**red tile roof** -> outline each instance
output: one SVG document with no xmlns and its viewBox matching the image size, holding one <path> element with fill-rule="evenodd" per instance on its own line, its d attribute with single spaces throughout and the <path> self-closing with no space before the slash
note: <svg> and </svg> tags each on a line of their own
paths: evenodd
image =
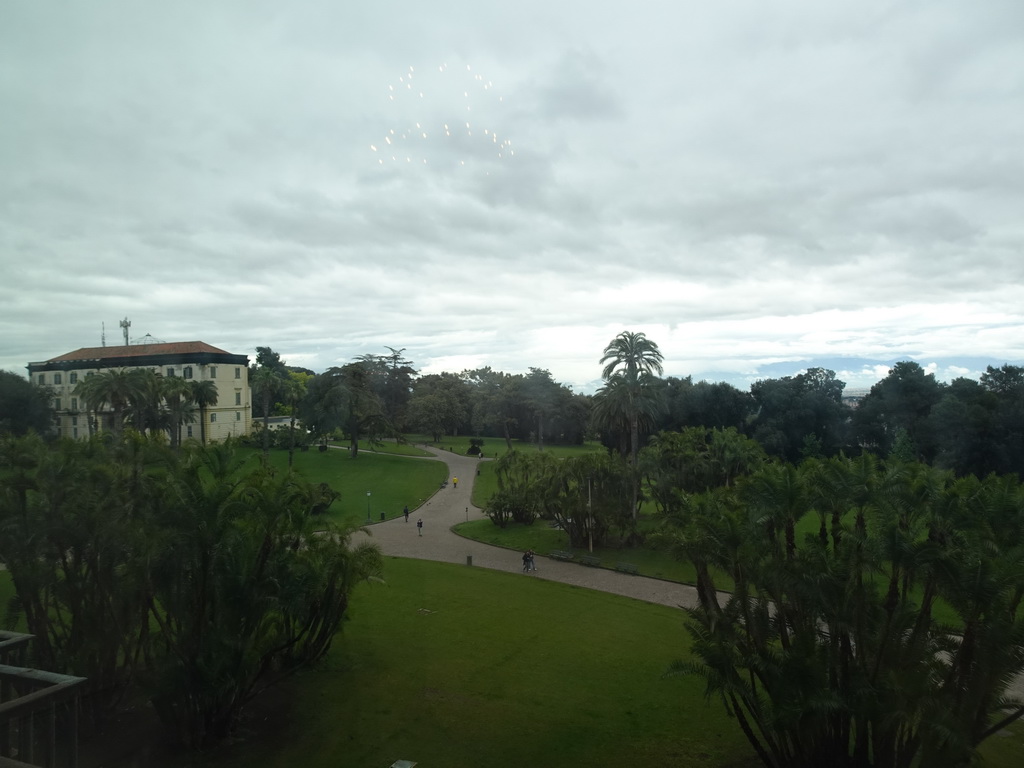
<svg viewBox="0 0 1024 768">
<path fill-rule="evenodd" d="M 83 348 L 52 358 L 46 362 L 74 361 L 79 360 L 96 360 L 110 358 L 138 357 L 162 354 L 190 354 L 201 353 L 232 354 L 200 341 L 188 341 L 153 344 L 142 344 L 126 346 L 111 346 L 87 348 Z"/>
</svg>

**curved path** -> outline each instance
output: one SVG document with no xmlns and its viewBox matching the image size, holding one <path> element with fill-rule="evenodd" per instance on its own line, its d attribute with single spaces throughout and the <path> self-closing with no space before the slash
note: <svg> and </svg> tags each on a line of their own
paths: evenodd
<svg viewBox="0 0 1024 768">
<path fill-rule="evenodd" d="M 385 555 L 464 564 L 471 555 L 473 566 L 513 572 L 522 572 L 522 552 L 490 545 L 459 536 L 450 529 L 458 523 L 482 517 L 482 511 L 471 503 L 471 493 L 480 459 L 424 447 L 449 466 L 449 483 L 418 508 L 411 511 L 408 524 L 402 516 L 368 526 L 367 530 Z M 540 578 L 625 596 L 672 607 L 694 607 L 697 603 L 696 590 L 691 586 L 663 580 L 620 573 L 609 569 L 589 567 L 537 556 L 537 572 L 523 574 L 523 578 Z M 1016 676 L 1007 693 L 1024 699 L 1024 674 Z M 417 519 L 423 519 L 422 536 L 418 535 Z M 457 487 L 453 487 L 452 478 L 460 478 Z"/>
<path fill-rule="evenodd" d="M 521 552 L 490 545 L 464 538 L 452 532 L 451 528 L 458 523 L 482 518 L 482 511 L 472 505 L 471 496 L 477 470 L 481 460 L 449 452 L 427 448 L 427 450 L 446 463 L 449 471 L 449 485 L 437 492 L 421 506 L 411 511 L 408 523 L 401 517 L 367 526 L 371 540 L 379 545 L 385 555 L 463 564 L 472 556 L 472 566 L 514 572 L 522 571 Z M 621 573 L 607 569 L 589 567 L 539 556 L 535 559 L 538 571 L 524 574 L 523 578 L 541 578 L 622 595 L 650 602 L 674 607 L 696 605 L 696 591 L 693 587 L 673 582 Z M 417 519 L 423 519 L 422 535 L 418 535 Z M 458 477 L 457 486 L 451 481 Z"/>
</svg>

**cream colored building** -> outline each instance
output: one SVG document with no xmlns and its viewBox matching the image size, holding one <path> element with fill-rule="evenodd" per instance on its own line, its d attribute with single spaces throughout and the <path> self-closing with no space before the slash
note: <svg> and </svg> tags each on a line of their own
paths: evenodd
<svg viewBox="0 0 1024 768">
<path fill-rule="evenodd" d="M 218 442 L 229 437 L 248 434 L 251 426 L 251 398 L 248 380 L 248 356 L 229 353 L 200 341 L 160 343 L 84 348 L 41 362 L 29 363 L 28 369 L 31 382 L 52 389 L 60 436 L 76 439 L 86 439 L 90 433 L 89 419 L 93 416 L 74 392 L 78 382 L 89 375 L 112 369 L 148 368 L 163 376 L 177 376 L 189 380 L 214 382 L 217 392 L 217 400 L 205 413 L 207 442 Z M 202 432 L 197 411 L 195 423 L 183 425 L 182 440 L 200 440 Z M 101 423 L 93 427 L 109 428 L 110 415 L 108 411 L 98 413 Z"/>
</svg>

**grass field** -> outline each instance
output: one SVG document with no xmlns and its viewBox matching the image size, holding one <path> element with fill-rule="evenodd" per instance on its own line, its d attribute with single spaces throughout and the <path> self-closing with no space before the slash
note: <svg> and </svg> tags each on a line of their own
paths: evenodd
<svg viewBox="0 0 1024 768">
<path fill-rule="evenodd" d="M 313 450 L 295 453 L 294 468 L 304 477 L 313 483 L 326 482 L 342 495 L 328 511 L 327 517 L 342 524 L 364 524 L 369 514 L 371 521 L 379 521 L 382 512 L 389 519 L 400 516 L 406 503 L 412 511 L 435 493 L 448 475 L 447 465 L 435 459 L 411 459 L 402 455 L 361 450 L 355 460 L 350 457 L 348 451 L 333 448 L 324 452 Z M 287 466 L 287 451 L 275 450 L 269 453 L 270 464 L 284 471 Z M 254 457 L 260 455 L 258 450 L 250 449 Z"/>
<path fill-rule="evenodd" d="M 704 704 L 700 680 L 662 676 L 669 663 L 687 650 L 679 610 L 517 575 L 422 561 L 388 559 L 385 584 L 359 587 L 347 624 L 324 665 L 288 684 L 292 700 L 286 720 L 273 727 L 273 739 L 255 739 L 211 756 L 206 766 L 323 767 L 390 766 L 397 758 L 418 761 L 421 766 L 477 766 L 506 767 L 572 765 L 602 766 L 647 765 L 723 766 L 752 765 L 750 749 L 716 703 Z"/>
<path fill-rule="evenodd" d="M 593 768 L 652 765 L 729 768 L 751 768 L 760 765 L 735 722 L 726 717 L 717 698 L 706 703 L 699 678 L 662 676 L 669 662 L 686 654 L 689 642 L 678 610 L 523 576 L 452 565 L 391 558 L 386 565 L 387 584 L 360 587 L 353 602 L 349 621 L 323 666 L 287 683 L 287 712 L 278 723 L 265 722 L 266 739 L 250 730 L 248 741 L 211 755 L 200 764 L 210 768 L 282 768 L 299 765 L 311 768 L 387 767 L 399 759 L 414 760 L 421 766 L 516 768 L 531 766 L 587 765 Z M 1014 768 L 1024 763 L 1024 736 L 1018 726 L 987 741 L 982 751 L 987 768 Z"/>
<path fill-rule="evenodd" d="M 125 741 L 115 727 L 109 737 L 119 760 L 82 763 L 83 767 L 132 764 L 168 768 L 292 768 L 388 767 L 397 759 L 415 760 L 422 766 L 518 768 L 533 766 L 587 765 L 596 768 L 641 765 L 675 765 L 690 768 L 752 768 L 758 764 L 736 724 L 725 716 L 718 700 L 704 702 L 702 681 L 688 677 L 662 677 L 667 664 L 687 653 L 688 639 L 678 610 L 519 575 L 446 564 L 388 558 L 384 584 L 364 584 L 356 590 L 345 627 L 323 664 L 294 678 L 254 703 L 235 741 L 196 756 L 162 756 L 155 735 L 143 753 L 123 762 Z M 1024 733 L 1019 725 L 988 740 L 982 751 L 987 768 L 1015 768 L 1024 763 Z M 0 600 L 11 596 L 10 576 L 0 571 Z"/>
<path fill-rule="evenodd" d="M 406 442 L 417 444 L 424 444 L 463 455 L 468 455 L 472 436 L 445 437 L 435 444 L 430 436 L 418 434 L 404 435 Z M 598 442 L 588 442 L 581 445 L 567 445 L 545 444 L 542 450 L 559 458 L 582 455 L 606 449 Z M 482 450 L 486 458 L 497 458 L 508 452 L 508 446 L 503 438 L 488 437 L 483 439 Z M 512 440 L 512 450 L 527 452 L 537 451 L 538 447 L 535 443 L 519 440 Z"/>
</svg>

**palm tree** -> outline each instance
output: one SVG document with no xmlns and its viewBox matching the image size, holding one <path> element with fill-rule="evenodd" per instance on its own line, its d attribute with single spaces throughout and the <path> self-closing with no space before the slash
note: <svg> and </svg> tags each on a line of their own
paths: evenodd
<svg viewBox="0 0 1024 768">
<path fill-rule="evenodd" d="M 206 445 L 206 410 L 211 406 L 216 406 L 218 399 L 218 392 L 216 384 L 212 381 L 206 380 L 204 381 L 195 381 L 191 382 L 191 388 L 190 399 L 199 409 L 200 415 L 201 444 Z"/>
<path fill-rule="evenodd" d="M 306 395 L 307 387 L 303 380 L 291 376 L 282 381 L 282 396 L 285 403 L 290 407 L 290 434 L 288 464 L 290 469 L 293 464 L 293 460 L 295 444 L 295 427 L 299 405 Z"/>
<path fill-rule="evenodd" d="M 140 392 L 142 380 L 138 370 L 124 370 L 113 369 L 87 376 L 79 382 L 74 391 L 77 396 L 81 397 L 89 408 L 95 412 L 98 420 L 100 409 L 105 405 L 109 405 L 112 412 L 112 429 L 115 435 L 119 436 L 123 428 L 125 411 Z"/>
<path fill-rule="evenodd" d="M 630 426 L 631 463 L 636 468 L 639 448 L 639 422 L 641 415 L 652 416 L 657 412 L 658 403 L 654 391 L 655 374 L 660 375 L 663 371 L 663 357 L 656 343 L 647 339 L 644 333 L 624 331 L 608 344 L 600 361 L 605 366 L 601 375 L 608 383 L 605 388 L 614 383 L 616 401 L 622 405 L 624 415 L 628 417 Z"/>
<path fill-rule="evenodd" d="M 654 386 L 655 378 L 663 372 L 663 357 L 656 343 L 648 339 L 644 333 L 623 331 L 606 346 L 600 362 L 605 365 L 602 374 L 607 383 L 603 390 L 603 397 L 607 398 L 606 408 L 619 410 L 629 423 L 630 433 L 631 464 L 635 474 L 638 466 L 640 416 L 653 417 L 660 408 L 660 399 Z M 634 479 L 633 507 L 632 514 L 635 522 L 638 516 L 639 476 Z"/>
<path fill-rule="evenodd" d="M 184 423 L 194 421 L 195 417 L 192 409 L 191 396 L 192 390 L 190 382 L 180 377 L 169 377 L 162 379 L 161 390 L 166 406 L 170 429 L 171 445 L 177 452 L 181 443 L 181 427 Z"/>
<path fill-rule="evenodd" d="M 628 380 L 637 381 L 642 374 L 661 375 L 663 371 L 663 357 L 656 343 L 648 339 L 643 332 L 623 331 L 608 344 L 600 361 L 605 367 L 602 373 L 603 378 L 608 379 L 618 370 L 622 371 Z"/>
<path fill-rule="evenodd" d="M 260 400 L 263 412 L 263 456 L 269 455 L 269 416 L 273 400 L 280 390 L 283 380 L 278 371 L 268 366 L 261 366 L 250 376 L 250 383 L 255 397 Z"/>
<path fill-rule="evenodd" d="M 163 407 L 162 376 L 153 370 L 146 368 L 133 370 L 133 374 L 136 378 L 137 389 L 132 398 L 126 416 L 127 423 L 141 433 L 146 433 L 168 429 L 167 415 Z"/>
<path fill-rule="evenodd" d="M 660 394 L 656 388 L 648 386 L 649 382 L 641 380 L 640 386 L 633 385 L 621 374 L 615 374 L 595 393 L 593 417 L 596 426 L 612 437 L 618 436 L 618 450 L 623 459 L 630 457 L 630 463 L 636 466 L 640 431 L 652 429 L 662 404 Z"/>
</svg>

